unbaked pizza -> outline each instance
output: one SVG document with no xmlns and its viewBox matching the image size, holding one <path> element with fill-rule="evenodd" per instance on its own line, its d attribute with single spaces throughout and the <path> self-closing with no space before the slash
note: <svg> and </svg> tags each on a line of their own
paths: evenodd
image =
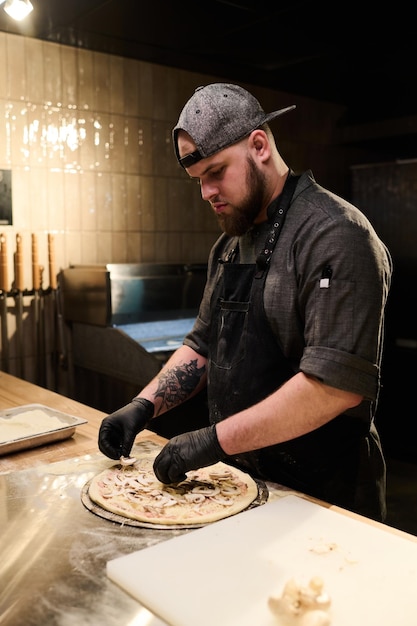
<svg viewBox="0 0 417 626">
<path fill-rule="evenodd" d="M 221 462 L 205 468 L 188 472 L 186 480 L 174 485 L 165 485 L 156 478 L 153 469 L 153 458 L 145 457 L 137 460 L 131 465 L 117 464 L 96 475 L 89 483 L 88 494 L 91 500 L 102 508 L 123 517 L 142 522 L 160 525 L 190 525 L 207 524 L 235 514 L 247 508 L 258 497 L 258 486 L 254 479 L 246 473 Z"/>
</svg>

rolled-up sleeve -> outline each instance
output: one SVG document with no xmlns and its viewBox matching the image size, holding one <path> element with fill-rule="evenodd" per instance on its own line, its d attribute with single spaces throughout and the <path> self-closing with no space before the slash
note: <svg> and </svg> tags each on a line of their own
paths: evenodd
<svg viewBox="0 0 417 626">
<path fill-rule="evenodd" d="M 325 384 L 341 389 L 362 395 L 369 400 L 375 400 L 378 393 L 380 374 L 380 369 L 376 363 L 372 363 L 357 356 L 346 352 L 339 351 L 335 349 L 323 347 L 307 347 L 304 351 L 300 366 L 300 371 L 319 379 Z"/>
</svg>

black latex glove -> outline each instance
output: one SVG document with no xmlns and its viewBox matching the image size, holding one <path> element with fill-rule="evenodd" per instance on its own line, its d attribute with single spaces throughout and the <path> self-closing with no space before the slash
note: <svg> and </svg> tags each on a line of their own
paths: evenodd
<svg viewBox="0 0 417 626">
<path fill-rule="evenodd" d="M 222 449 L 218 441 L 215 424 L 211 426 L 176 436 L 169 441 L 155 459 L 153 466 L 154 471 L 158 479 L 162 482 L 167 484 L 180 482 L 186 479 L 186 472 L 192 470 L 211 465 L 223 459 L 227 456 Z"/>
<path fill-rule="evenodd" d="M 136 397 L 130 403 L 103 419 L 100 427 L 98 439 L 98 446 L 101 452 L 112 459 L 120 459 L 121 456 L 129 456 L 131 450 L 136 436 L 139 432 L 145 428 L 153 416 L 154 410 L 154 404 L 146 399 Z"/>
</svg>

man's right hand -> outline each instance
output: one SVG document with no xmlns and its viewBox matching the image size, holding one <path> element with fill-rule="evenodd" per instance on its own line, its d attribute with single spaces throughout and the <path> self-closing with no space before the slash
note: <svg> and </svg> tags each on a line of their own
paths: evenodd
<svg viewBox="0 0 417 626">
<path fill-rule="evenodd" d="M 152 418 L 154 413 L 154 404 L 147 399 L 136 397 L 130 403 L 103 419 L 100 427 L 98 439 L 98 446 L 101 452 L 112 459 L 118 460 L 122 456 L 129 456 L 136 436 L 140 431 L 144 429 Z"/>
</svg>

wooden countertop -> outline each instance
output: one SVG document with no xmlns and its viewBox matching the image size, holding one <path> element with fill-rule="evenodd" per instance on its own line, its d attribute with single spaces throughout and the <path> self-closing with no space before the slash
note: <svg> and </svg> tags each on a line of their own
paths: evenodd
<svg viewBox="0 0 417 626">
<path fill-rule="evenodd" d="M 51 463 L 98 452 L 98 431 L 102 420 L 107 414 L 59 394 L 13 376 L 4 372 L 0 372 L 0 410 L 28 404 L 39 403 L 75 416 L 87 419 L 88 423 L 78 426 L 73 436 L 65 440 L 5 455 L 0 457 L 0 474 L 12 471 L 22 470 L 38 464 Z M 166 441 L 151 431 L 143 431 L 137 438 L 151 439 L 158 443 Z"/>
</svg>

